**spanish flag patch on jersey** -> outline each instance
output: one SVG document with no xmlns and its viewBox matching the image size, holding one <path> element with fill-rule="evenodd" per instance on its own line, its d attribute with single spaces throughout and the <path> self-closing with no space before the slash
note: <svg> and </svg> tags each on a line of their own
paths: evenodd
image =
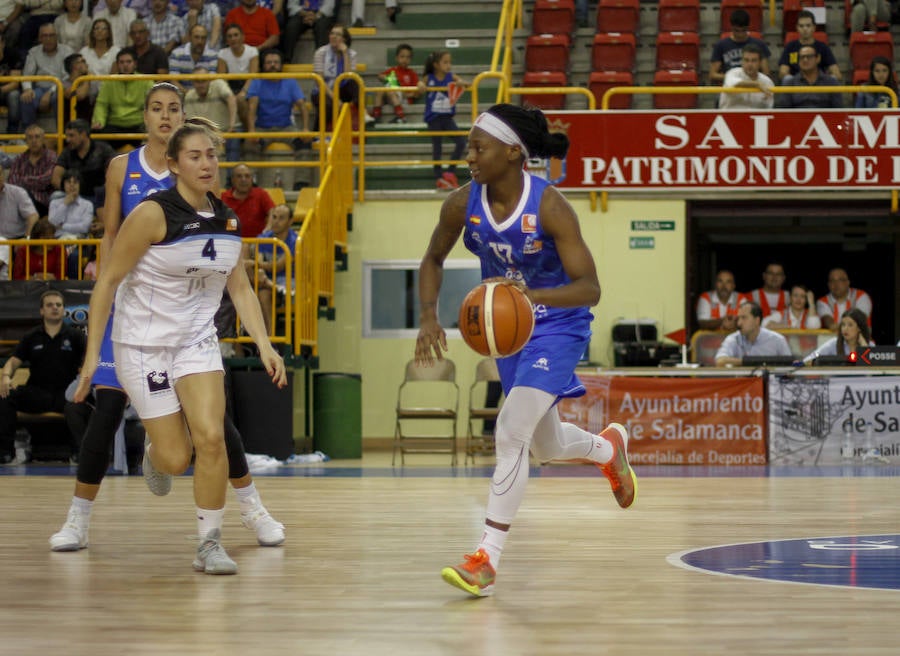
<svg viewBox="0 0 900 656">
<path fill-rule="evenodd" d="M 140 179 L 141 177 L 141 173 L 139 172 L 130 172 L 129 174 L 129 178 L 132 179 Z"/>
<path fill-rule="evenodd" d="M 469 218 L 469 222 L 474 225 L 480 225 L 481 221 L 481 217 L 476 215 L 471 215 Z"/>
</svg>

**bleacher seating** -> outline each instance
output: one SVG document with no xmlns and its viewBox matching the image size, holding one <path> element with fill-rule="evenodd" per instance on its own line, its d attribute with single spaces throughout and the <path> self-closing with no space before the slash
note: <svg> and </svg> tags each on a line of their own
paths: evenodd
<svg viewBox="0 0 900 656">
<path fill-rule="evenodd" d="M 526 43 L 525 66 L 525 71 L 557 71 L 566 72 L 569 66 L 570 38 L 568 34 L 541 34 L 529 36 Z"/>
<path fill-rule="evenodd" d="M 634 86 L 634 75 L 629 71 L 595 71 L 590 74 L 589 88 L 596 101 L 596 107 L 600 109 L 603 96 L 607 90 L 613 87 Z M 633 97 L 631 94 L 620 94 L 611 97 L 609 109 L 631 109 Z"/>
<path fill-rule="evenodd" d="M 699 20 L 700 7 L 699 0 L 659 0 L 658 7 L 658 32 L 697 32 L 699 28 Z"/>
<path fill-rule="evenodd" d="M 699 85 L 697 71 L 689 69 L 680 69 L 676 70 L 657 70 L 654 76 L 654 86 L 695 86 Z M 654 94 L 653 101 L 655 109 L 692 109 L 697 107 L 698 94 Z"/>
<path fill-rule="evenodd" d="M 598 4 L 596 26 L 596 32 L 615 32 L 635 34 L 639 26 L 639 15 L 640 11 L 639 0 L 600 0 Z"/>
<path fill-rule="evenodd" d="M 656 64 L 657 70 L 675 70 L 679 69 L 699 71 L 700 43 L 698 34 L 691 32 L 665 32 L 658 34 L 656 44 Z"/>
<path fill-rule="evenodd" d="M 633 34 L 614 33 L 603 33 L 594 35 L 592 46 L 591 62 L 593 71 L 621 71 L 633 72 L 635 67 L 636 47 L 636 42 Z"/>
<path fill-rule="evenodd" d="M 892 62 L 894 49 L 892 35 L 888 32 L 857 32 L 850 35 L 849 50 L 851 67 L 854 71 L 859 70 L 868 71 L 872 58 L 879 55 L 885 57 Z"/>
<path fill-rule="evenodd" d="M 533 11 L 532 34 L 570 34 L 574 31 L 575 19 L 574 0 L 536 0 Z"/>
<path fill-rule="evenodd" d="M 565 72 L 540 71 L 538 72 L 526 72 L 523 77 L 523 87 L 563 87 L 568 86 L 568 80 Z M 522 94 L 522 104 L 528 104 L 541 109 L 563 109 L 565 105 L 565 94 Z"/>
<path fill-rule="evenodd" d="M 737 9 L 742 9 L 746 11 L 750 18 L 749 31 L 761 32 L 763 28 L 763 8 L 761 0 L 722 0 L 720 7 L 720 17 L 721 31 L 727 31 L 730 27 L 730 16 L 733 11 Z"/>
</svg>

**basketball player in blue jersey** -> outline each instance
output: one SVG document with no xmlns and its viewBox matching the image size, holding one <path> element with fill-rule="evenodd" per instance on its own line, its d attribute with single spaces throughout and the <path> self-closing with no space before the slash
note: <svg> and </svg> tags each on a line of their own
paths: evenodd
<svg viewBox="0 0 900 656">
<path fill-rule="evenodd" d="M 175 179 L 170 175 L 165 151 L 170 137 L 184 122 L 182 92 L 170 83 L 158 83 L 152 88 L 145 101 L 144 120 L 148 133 L 146 145 L 112 159 L 107 172 L 104 215 L 105 230 L 101 245 L 101 262 L 105 261 L 124 218 L 147 196 L 172 187 Z M 52 551 L 75 551 L 87 547 L 91 509 L 108 466 L 109 452 L 128 400 L 116 376 L 111 337 L 112 321 L 107 321 L 100 361 L 94 380 L 96 406 L 85 433 L 79 455 L 75 489 L 65 525 L 49 539 Z M 225 432 L 229 463 L 229 477 L 238 497 L 243 524 L 256 532 L 258 542 L 264 546 L 277 546 L 285 541 L 284 527 L 272 517 L 262 503 L 249 471 L 241 437 L 230 418 L 226 417 Z M 171 487 L 171 477 L 153 474 L 145 452 L 144 475 L 154 494 L 166 494 Z"/>
<path fill-rule="evenodd" d="M 422 308 L 415 357 L 420 366 L 429 366 L 447 350 L 446 336 L 436 312 L 444 261 L 462 233 L 466 247 L 480 258 L 484 280 L 504 280 L 523 289 L 535 307 L 535 328 L 531 339 L 520 353 L 496 360 L 506 398 L 495 427 L 496 465 L 490 487 L 484 532 L 473 554 L 466 554 L 463 564 L 443 569 L 443 580 L 475 596 L 492 595 L 498 565 L 509 529 L 524 496 L 529 474 L 529 449 L 540 462 L 559 460 L 588 462 L 597 465 L 610 482 L 615 499 L 623 509 L 632 506 L 638 486 L 627 457 L 627 430 L 614 422 L 597 436 L 560 420 L 556 406 L 560 398 L 582 396 L 586 391 L 573 372 L 588 343 L 592 316 L 588 309 L 600 300 L 600 288 L 593 258 L 581 235 L 577 217 L 563 195 L 545 181 L 523 170 L 528 157 L 564 157 L 569 146 L 566 135 L 550 133 L 543 113 L 501 103 L 479 116 L 470 131 L 466 157 L 473 182 L 451 193 L 442 206 L 439 221 L 420 266 L 419 296 Z"/>
<path fill-rule="evenodd" d="M 260 358 L 273 382 L 282 389 L 287 383 L 283 361 L 269 342 L 259 304 L 241 262 L 240 224 L 235 214 L 212 193 L 218 186 L 218 149 L 221 139 L 209 121 L 195 117 L 174 132 L 165 153 L 176 182 L 173 188 L 149 195 L 125 220 L 93 291 L 86 354 L 75 397 L 82 400 L 88 395 L 100 356 L 103 328 L 116 298 L 112 336 L 118 378 L 144 424 L 153 448 L 144 462 L 154 473 L 183 474 L 194 457 L 194 494 L 200 543 L 192 567 L 208 574 L 235 574 L 238 568 L 220 545 L 228 472 L 224 434 L 225 404 L 223 366 L 213 319 L 226 285 L 245 327 L 259 349 Z"/>
</svg>

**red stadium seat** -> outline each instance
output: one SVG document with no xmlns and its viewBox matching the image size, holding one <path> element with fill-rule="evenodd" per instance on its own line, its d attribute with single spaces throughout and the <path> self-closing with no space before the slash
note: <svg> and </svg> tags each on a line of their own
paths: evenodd
<svg viewBox="0 0 900 656">
<path fill-rule="evenodd" d="M 597 109 L 601 108 L 601 104 L 603 96 L 607 90 L 614 87 L 633 86 L 634 84 L 633 74 L 630 72 L 618 71 L 596 71 L 591 73 L 589 83 L 589 88 L 595 98 Z M 609 109 L 631 109 L 633 96 L 629 94 L 620 94 L 611 97 Z"/>
<path fill-rule="evenodd" d="M 763 40 L 762 33 L 758 32 L 748 32 L 749 37 L 758 39 Z M 733 32 L 730 31 L 720 33 L 720 38 L 723 39 L 730 37 Z"/>
<path fill-rule="evenodd" d="M 852 70 L 868 69 L 873 57 L 879 55 L 886 57 L 889 61 L 893 61 L 893 40 L 890 32 L 855 32 L 850 35 L 849 51 Z"/>
<path fill-rule="evenodd" d="M 550 34 L 529 36 L 526 42 L 525 67 L 526 71 L 568 71 L 570 47 L 570 37 L 565 34 L 554 35 Z"/>
<path fill-rule="evenodd" d="M 574 0 L 535 0 L 533 12 L 533 34 L 570 34 L 574 31 L 575 19 Z"/>
<path fill-rule="evenodd" d="M 685 32 L 697 32 L 699 28 L 699 0 L 659 0 L 658 7 L 658 32 L 667 32 L 680 31 Z"/>
<path fill-rule="evenodd" d="M 595 35 L 592 47 L 592 71 L 633 71 L 635 66 L 636 44 L 634 34 L 608 33 Z"/>
<path fill-rule="evenodd" d="M 654 76 L 654 86 L 697 86 L 699 81 L 695 70 L 658 70 Z M 654 94 L 654 107 L 658 109 L 692 109 L 697 107 L 698 94 Z"/>
<path fill-rule="evenodd" d="M 720 10 L 721 31 L 726 31 L 730 29 L 730 16 L 733 11 L 737 9 L 743 9 L 749 14 L 750 20 L 749 31 L 761 32 L 763 27 L 763 12 L 761 0 L 722 0 Z"/>
<path fill-rule="evenodd" d="M 827 44 L 829 44 L 828 36 L 826 32 L 819 31 L 815 31 L 813 36 L 815 40 Z M 785 33 L 783 45 L 786 45 L 790 42 L 799 39 L 799 33 L 794 31 Z"/>
<path fill-rule="evenodd" d="M 699 70 L 700 48 L 699 36 L 695 33 L 674 32 L 672 33 L 661 33 L 657 36 L 656 47 L 656 69 L 661 70 Z"/>
<path fill-rule="evenodd" d="M 864 84 L 868 82 L 869 76 L 869 72 L 868 68 L 864 69 L 857 69 L 853 71 L 851 84 L 856 85 L 860 85 Z"/>
<path fill-rule="evenodd" d="M 814 7 L 825 7 L 825 0 L 784 0 L 783 7 L 783 16 L 782 21 L 783 35 L 796 30 L 797 15 L 802 11 Z M 822 29 L 826 26 L 821 25 Z"/>
<path fill-rule="evenodd" d="M 596 29 L 597 33 L 604 32 L 637 33 L 639 25 L 639 15 L 640 11 L 639 0 L 600 0 L 597 13 Z"/>
<path fill-rule="evenodd" d="M 563 87 L 568 86 L 568 80 L 566 74 L 561 72 L 540 71 L 542 72 L 526 72 L 523 77 L 522 87 Z M 541 109 L 563 109 L 565 105 L 565 94 L 522 94 L 522 104 L 528 104 Z"/>
</svg>

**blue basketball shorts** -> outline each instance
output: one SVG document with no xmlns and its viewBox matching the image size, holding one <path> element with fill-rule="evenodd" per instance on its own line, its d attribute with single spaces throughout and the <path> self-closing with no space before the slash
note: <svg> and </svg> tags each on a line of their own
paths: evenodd
<svg viewBox="0 0 900 656">
<path fill-rule="evenodd" d="M 535 335 L 521 351 L 512 356 L 496 359 L 504 392 L 508 395 L 512 387 L 520 386 L 536 388 L 560 398 L 570 398 L 583 396 L 586 392 L 585 388 L 574 372 L 589 342 L 589 336 L 566 334 Z"/>
</svg>

